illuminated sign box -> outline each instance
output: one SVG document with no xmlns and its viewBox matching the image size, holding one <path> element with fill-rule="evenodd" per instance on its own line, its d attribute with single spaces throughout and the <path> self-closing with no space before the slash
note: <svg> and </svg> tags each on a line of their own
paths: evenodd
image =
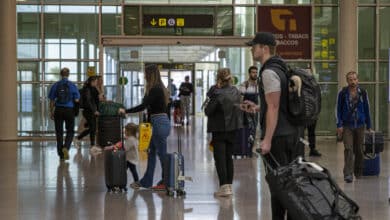
<svg viewBox="0 0 390 220">
<path fill-rule="evenodd" d="M 162 28 L 178 27 L 193 28 L 212 28 L 214 25 L 214 19 L 212 15 L 207 14 L 201 15 L 203 14 L 189 15 L 174 15 L 160 14 L 158 15 L 143 15 L 143 27 Z"/>
<path fill-rule="evenodd" d="M 312 37 L 311 28 L 312 27 L 311 20 L 311 6 L 258 6 L 258 31 L 264 31 L 273 33 L 277 42 L 277 52 L 283 59 L 311 59 L 311 41 Z M 322 46 L 328 47 L 329 41 L 321 42 Z M 325 50 L 321 55 L 322 57 L 330 55 Z"/>
</svg>

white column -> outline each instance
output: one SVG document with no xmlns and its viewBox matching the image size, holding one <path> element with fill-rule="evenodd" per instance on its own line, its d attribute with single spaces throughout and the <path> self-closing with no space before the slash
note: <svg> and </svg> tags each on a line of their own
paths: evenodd
<svg viewBox="0 0 390 220">
<path fill-rule="evenodd" d="M 13 140 L 17 138 L 17 118 L 18 114 L 17 109 L 17 91 L 16 68 L 17 63 L 16 52 L 16 2 L 13 0 L 2 0 L 0 3 L 0 65 L 0 93 L 1 97 L 0 114 L 0 140 Z"/>
<path fill-rule="evenodd" d="M 338 87 L 340 88 L 346 85 L 345 74 L 352 70 L 357 71 L 357 58 L 358 60 L 357 45 L 358 34 L 357 25 L 357 1 L 355 0 L 339 1 L 340 11 L 340 24 L 339 31 L 340 29 L 339 42 L 339 60 Z"/>
</svg>

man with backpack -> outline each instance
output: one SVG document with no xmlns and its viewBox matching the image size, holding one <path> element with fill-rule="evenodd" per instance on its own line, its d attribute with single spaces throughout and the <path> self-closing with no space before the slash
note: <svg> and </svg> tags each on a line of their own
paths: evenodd
<svg viewBox="0 0 390 220">
<path fill-rule="evenodd" d="M 54 84 L 51 88 L 49 93 L 50 105 L 50 117 L 53 121 L 54 119 L 57 144 L 57 153 L 61 160 L 69 160 L 69 151 L 72 140 L 74 135 L 75 111 L 75 107 L 78 107 L 78 103 L 80 98 L 80 94 L 76 85 L 68 80 L 69 74 L 69 68 L 62 68 L 60 74 L 62 79 Z M 63 125 L 65 121 L 66 134 L 65 143 L 63 140 Z"/>
<path fill-rule="evenodd" d="M 288 70 L 286 63 L 280 57 L 276 56 L 276 41 L 272 33 L 265 32 L 258 32 L 254 39 L 245 44 L 252 47 L 252 56 L 255 61 L 259 61 L 262 65 L 259 75 L 259 84 L 260 106 L 250 101 L 244 101 L 241 105 L 241 109 L 250 112 L 260 111 L 261 140 L 259 152 L 264 155 L 271 153 L 278 163 L 282 166 L 288 164 L 299 156 L 303 156 L 304 152 L 304 146 L 298 142 L 304 127 L 302 126 L 293 125 L 289 120 L 288 99 L 289 79 L 286 74 Z M 272 220 L 285 219 L 286 209 L 276 195 L 277 192 L 273 189 L 272 185 L 269 185 L 271 194 Z M 269 162 L 275 166 L 272 161 Z"/>
<path fill-rule="evenodd" d="M 346 79 L 348 86 L 339 91 L 337 101 L 336 111 L 337 123 L 337 133 L 338 139 L 342 139 L 344 143 L 344 170 L 343 170 L 345 182 L 350 183 L 353 181 L 353 173 L 357 179 L 362 175 L 364 159 L 363 150 L 363 146 L 365 127 L 371 131 L 371 123 L 369 106 L 369 102 L 366 90 L 362 88 L 358 85 L 358 73 L 351 71 L 346 74 Z"/>
</svg>

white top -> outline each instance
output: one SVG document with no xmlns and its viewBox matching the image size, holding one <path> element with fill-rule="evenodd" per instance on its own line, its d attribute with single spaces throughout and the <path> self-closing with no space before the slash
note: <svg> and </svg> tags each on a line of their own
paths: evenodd
<svg viewBox="0 0 390 220">
<path fill-rule="evenodd" d="M 280 78 L 276 72 L 270 69 L 265 69 L 262 74 L 262 79 L 264 91 L 265 95 L 266 94 L 274 92 L 280 92 L 281 90 L 281 82 Z"/>
<path fill-rule="evenodd" d="M 126 154 L 126 160 L 134 164 L 137 164 L 139 160 L 138 149 L 138 141 L 136 137 L 130 136 L 131 137 L 126 137 L 124 141 L 125 142 L 124 147 Z"/>
<path fill-rule="evenodd" d="M 244 82 L 240 84 L 239 89 L 242 94 L 254 94 L 258 93 L 258 87 L 256 81 L 254 83 L 248 80 L 244 81 Z"/>
</svg>

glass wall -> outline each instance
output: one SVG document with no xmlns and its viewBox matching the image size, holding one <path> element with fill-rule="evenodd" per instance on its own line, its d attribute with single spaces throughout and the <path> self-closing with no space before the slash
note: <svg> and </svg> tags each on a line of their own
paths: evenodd
<svg viewBox="0 0 390 220">
<path fill-rule="evenodd" d="M 70 68 L 71 74 L 69 79 L 79 84 L 86 80 L 87 67 L 94 66 L 99 74 L 99 43 L 98 6 L 90 5 L 43 5 L 21 4 L 17 6 L 17 15 L 18 29 L 17 47 L 18 69 L 17 73 L 18 85 L 18 108 L 19 112 L 18 125 L 19 135 L 25 136 L 43 134 L 49 133 L 53 134 L 54 128 L 53 124 L 48 117 L 48 102 L 47 95 L 52 83 L 60 79 L 59 70 L 64 67 Z M 67 3 L 75 1 L 47 1 L 44 3 Z M 98 1 L 84 1 L 84 3 L 95 3 Z M 28 3 L 36 3 L 29 0 Z"/>
<path fill-rule="evenodd" d="M 390 30 L 388 25 L 388 21 L 390 18 L 390 1 L 375 1 L 359 0 L 358 15 L 358 59 L 359 57 L 358 70 L 360 84 L 368 91 L 371 110 L 372 122 L 375 129 L 388 133 L 390 108 L 389 103 L 389 71 L 388 66 L 390 42 Z M 377 15 L 376 11 L 380 12 Z"/>
</svg>

